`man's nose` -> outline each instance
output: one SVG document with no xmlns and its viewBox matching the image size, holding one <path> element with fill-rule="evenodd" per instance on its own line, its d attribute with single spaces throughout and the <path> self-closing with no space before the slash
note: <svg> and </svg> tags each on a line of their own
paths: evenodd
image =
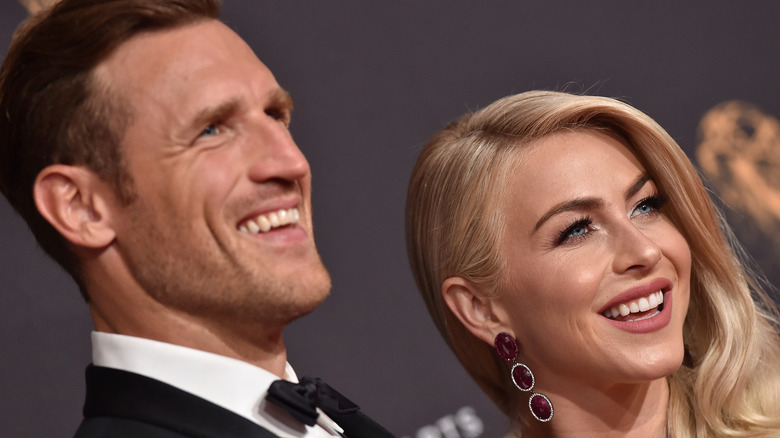
<svg viewBox="0 0 780 438">
<path fill-rule="evenodd" d="M 291 181 L 296 181 L 308 177 L 310 173 L 309 163 L 292 138 L 291 134 L 283 124 L 277 121 L 270 119 L 251 132 L 247 145 L 246 157 L 249 162 L 249 177 L 252 181 L 261 182 L 276 179 Z"/>
</svg>

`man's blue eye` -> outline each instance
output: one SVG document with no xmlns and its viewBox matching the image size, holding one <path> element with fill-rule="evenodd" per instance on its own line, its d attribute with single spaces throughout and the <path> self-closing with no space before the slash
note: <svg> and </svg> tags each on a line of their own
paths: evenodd
<svg viewBox="0 0 780 438">
<path fill-rule="evenodd" d="M 219 129 L 214 125 L 210 125 L 204 129 L 201 133 L 200 136 L 210 136 L 215 135 L 219 133 Z"/>
</svg>

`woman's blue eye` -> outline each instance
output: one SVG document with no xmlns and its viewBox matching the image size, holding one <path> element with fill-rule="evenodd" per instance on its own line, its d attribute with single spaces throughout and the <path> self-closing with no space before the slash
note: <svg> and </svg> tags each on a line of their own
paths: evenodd
<svg viewBox="0 0 780 438">
<path fill-rule="evenodd" d="M 649 213 L 650 212 L 654 210 L 654 206 L 651 205 L 647 203 L 644 203 L 637 208 L 637 212 L 641 214 Z"/>
<path fill-rule="evenodd" d="M 590 231 L 593 224 L 591 219 L 586 217 L 575 221 L 575 222 L 560 232 L 555 242 L 556 245 L 560 245 L 572 239 L 584 238 Z"/>
<path fill-rule="evenodd" d="M 639 202 L 633 211 L 634 215 L 643 215 L 652 214 L 657 212 L 665 205 L 667 201 L 667 197 L 664 195 L 657 195 L 646 198 Z"/>
</svg>

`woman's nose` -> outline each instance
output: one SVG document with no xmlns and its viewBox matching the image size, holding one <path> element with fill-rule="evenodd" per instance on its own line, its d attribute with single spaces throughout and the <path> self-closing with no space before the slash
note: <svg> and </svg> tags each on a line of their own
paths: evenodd
<svg viewBox="0 0 780 438">
<path fill-rule="evenodd" d="M 613 263 L 613 268 L 615 272 L 622 273 L 634 270 L 650 270 L 658 264 L 662 257 L 662 251 L 660 246 L 648 235 L 640 229 L 635 226 L 630 220 L 625 225 L 615 237 L 615 245 L 616 251 Z"/>
</svg>

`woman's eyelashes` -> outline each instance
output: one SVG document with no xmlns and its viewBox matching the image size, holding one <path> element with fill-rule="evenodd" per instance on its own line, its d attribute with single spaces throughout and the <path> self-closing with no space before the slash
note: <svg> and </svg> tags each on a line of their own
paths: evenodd
<svg viewBox="0 0 780 438">
<path fill-rule="evenodd" d="M 572 223 L 560 231 L 554 243 L 556 247 L 566 243 L 570 243 L 584 239 L 595 228 L 592 219 L 587 216 L 583 217 L 579 217 Z"/>
<path fill-rule="evenodd" d="M 634 217 L 642 215 L 651 215 L 659 213 L 668 200 L 668 197 L 664 194 L 657 194 L 645 198 L 639 201 L 630 213 L 630 217 Z"/>
<path fill-rule="evenodd" d="M 577 217 L 560 231 L 554 239 L 553 246 L 558 246 L 577 243 L 587 238 L 591 232 L 598 230 L 601 227 L 595 223 L 591 217 L 586 215 Z M 629 218 L 640 218 L 651 217 L 659 213 L 668 200 L 667 196 L 663 194 L 657 194 L 642 199 L 633 207 L 629 213 Z"/>
</svg>

